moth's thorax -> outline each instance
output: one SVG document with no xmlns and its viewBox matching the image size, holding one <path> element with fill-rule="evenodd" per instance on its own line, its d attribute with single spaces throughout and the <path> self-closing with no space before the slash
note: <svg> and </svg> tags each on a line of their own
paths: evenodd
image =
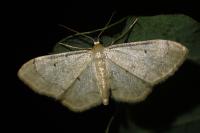
<svg viewBox="0 0 200 133">
<path fill-rule="evenodd" d="M 109 94 L 110 96 L 109 91 L 110 87 L 109 86 L 109 80 L 108 71 L 107 71 L 105 59 L 106 57 L 104 53 L 104 49 L 105 49 L 101 44 L 98 44 L 94 45 L 94 46 L 92 50 L 94 56 L 94 60 L 96 71 L 96 77 L 98 81 L 98 83 L 97 81 L 99 91 L 101 95 L 103 104 L 106 105 L 108 104 L 109 100 Z"/>
<path fill-rule="evenodd" d="M 104 49 L 103 45 L 97 42 L 95 42 L 93 47 L 92 50 L 94 53 L 97 52 L 103 51 Z"/>
</svg>

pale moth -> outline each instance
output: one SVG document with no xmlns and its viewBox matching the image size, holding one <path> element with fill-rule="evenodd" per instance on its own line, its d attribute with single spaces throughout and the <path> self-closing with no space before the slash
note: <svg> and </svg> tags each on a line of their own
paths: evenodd
<svg viewBox="0 0 200 133">
<path fill-rule="evenodd" d="M 183 62 L 185 60 L 187 53 L 187 48 L 180 44 L 180 43 L 168 40 L 151 40 L 118 44 L 105 47 L 98 41 L 93 41 L 94 45 L 91 49 L 80 50 L 50 55 L 43 56 L 32 59 L 23 65 L 18 72 L 19 78 L 33 90 L 40 94 L 52 97 L 60 101 L 67 107 L 73 111 L 84 111 L 101 104 L 108 105 L 110 97 L 117 101 L 133 103 L 144 100 L 152 90 L 153 86 L 162 81 L 174 73 Z M 132 28 L 136 21 L 136 20 L 130 25 L 129 29 Z M 79 34 L 84 37 L 92 38 L 83 34 Z M 106 30 L 107 25 L 102 31 Z"/>
</svg>

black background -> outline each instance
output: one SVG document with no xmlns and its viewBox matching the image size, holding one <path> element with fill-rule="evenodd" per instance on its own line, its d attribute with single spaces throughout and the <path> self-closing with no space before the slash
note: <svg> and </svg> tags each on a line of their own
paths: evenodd
<svg viewBox="0 0 200 133">
<path fill-rule="evenodd" d="M 7 131 L 11 130 L 23 132 L 40 131 L 47 132 L 51 131 L 56 132 L 75 132 L 89 132 L 102 133 L 105 129 L 107 124 L 115 109 L 115 105 L 112 103 L 107 107 L 101 106 L 82 113 L 73 113 L 54 100 L 34 93 L 19 80 L 16 75 L 18 70 L 24 62 L 32 58 L 50 53 L 55 43 L 67 35 L 72 33 L 58 26 L 58 24 L 63 24 L 69 27 L 77 30 L 81 32 L 100 28 L 107 22 L 113 11 L 116 11 L 116 20 L 128 15 L 147 15 L 170 14 L 179 13 L 188 15 L 200 22 L 199 14 L 200 10 L 198 4 L 192 1 L 185 2 L 183 1 L 178 2 L 178 1 L 139 1 L 92 1 L 88 2 L 82 1 L 48 2 L 36 2 L 30 1 L 18 2 L 11 2 L 6 4 L 6 9 L 3 10 L 4 15 L 2 21 L 6 23 L 2 25 L 5 30 L 6 40 L 2 48 L 3 57 L 2 58 L 7 60 L 2 60 L 2 66 L 5 66 L 7 71 L 2 70 L 2 73 L 6 73 L 5 80 L 6 78 L 6 86 L 2 87 L 5 92 L 1 94 L 3 98 L 3 107 L 4 113 L 2 113 L 4 118 L 3 121 L 5 130 Z"/>
</svg>

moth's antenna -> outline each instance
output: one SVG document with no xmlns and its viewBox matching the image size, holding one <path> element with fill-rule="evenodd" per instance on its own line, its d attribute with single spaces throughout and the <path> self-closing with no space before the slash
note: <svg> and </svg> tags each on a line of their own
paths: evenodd
<svg viewBox="0 0 200 133">
<path fill-rule="evenodd" d="M 70 48 L 82 50 L 91 50 L 91 48 L 82 48 L 73 46 L 63 43 L 58 43 L 61 45 L 65 47 Z"/>
<path fill-rule="evenodd" d="M 58 25 L 61 26 L 67 29 L 68 30 L 73 32 L 77 34 L 85 37 L 93 41 L 94 44 L 95 40 L 91 37 L 89 36 L 79 32 L 73 29 L 61 24 Z"/>
<path fill-rule="evenodd" d="M 122 22 L 128 18 L 129 17 L 125 17 L 116 22 L 107 26 L 107 27 L 102 28 L 90 31 L 85 32 L 81 32 L 80 34 L 80 32 L 76 32 L 76 34 L 68 36 L 67 39 L 71 38 L 75 36 L 83 35 L 88 34 L 94 33 L 100 31 L 108 29 Z M 62 27 L 66 28 L 66 26 L 60 24 L 61 27 L 62 25 Z M 61 42 L 63 41 L 66 40 L 66 38 L 65 38 L 60 41 Z M 71 29 L 69 28 L 67 26 L 67 29 Z"/>
<path fill-rule="evenodd" d="M 99 40 L 102 33 L 106 30 L 110 23 L 113 17 L 116 12 L 113 12 L 111 16 L 106 24 L 97 37 L 98 41 Z"/>
</svg>

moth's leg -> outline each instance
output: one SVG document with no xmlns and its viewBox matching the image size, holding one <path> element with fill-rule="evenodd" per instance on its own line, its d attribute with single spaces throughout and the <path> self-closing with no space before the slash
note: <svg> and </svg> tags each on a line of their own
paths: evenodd
<svg viewBox="0 0 200 133">
<path fill-rule="evenodd" d="M 99 41 L 101 35 L 107 28 L 108 30 L 107 26 L 108 27 L 115 13 L 114 11 L 106 24 L 97 37 L 98 41 Z"/>
<path fill-rule="evenodd" d="M 112 41 L 110 45 L 112 45 L 116 42 L 122 38 L 128 33 L 130 32 L 130 31 L 136 23 L 138 19 L 139 18 L 135 18 L 133 22 L 128 28 L 126 31 L 122 33 L 119 37 Z"/>
<path fill-rule="evenodd" d="M 126 17 L 123 18 L 116 22 L 105 27 L 98 29 L 90 31 L 84 32 L 79 33 L 81 32 L 74 32 L 77 33 L 68 37 L 70 38 L 76 36 L 78 36 L 84 34 L 84 35 L 93 33 L 107 29 L 108 29 L 122 22 L 128 18 Z M 61 25 L 62 27 L 66 27 L 67 26 Z M 67 29 L 69 29 L 68 26 Z M 110 23 L 110 22 L 109 21 L 109 23 Z M 71 28 L 70 27 L 70 29 L 71 29 Z"/>
<path fill-rule="evenodd" d="M 63 25 L 59 25 L 71 31 L 77 33 L 73 35 L 71 35 L 61 40 L 60 42 L 64 42 L 62 41 L 72 38 L 76 36 L 85 36 L 86 38 L 86 35 L 88 39 L 88 37 L 93 40 L 91 37 L 87 36 L 87 34 L 91 34 L 99 31 L 105 31 L 105 30 L 110 28 L 122 22 L 128 18 L 126 17 L 123 18 L 118 21 L 114 23 L 99 29 L 94 30 L 86 32 L 83 32 L 81 33 L 75 30 Z M 106 25 L 110 23 L 109 21 Z M 99 37 L 102 33 L 99 35 L 98 35 Z"/>
</svg>

